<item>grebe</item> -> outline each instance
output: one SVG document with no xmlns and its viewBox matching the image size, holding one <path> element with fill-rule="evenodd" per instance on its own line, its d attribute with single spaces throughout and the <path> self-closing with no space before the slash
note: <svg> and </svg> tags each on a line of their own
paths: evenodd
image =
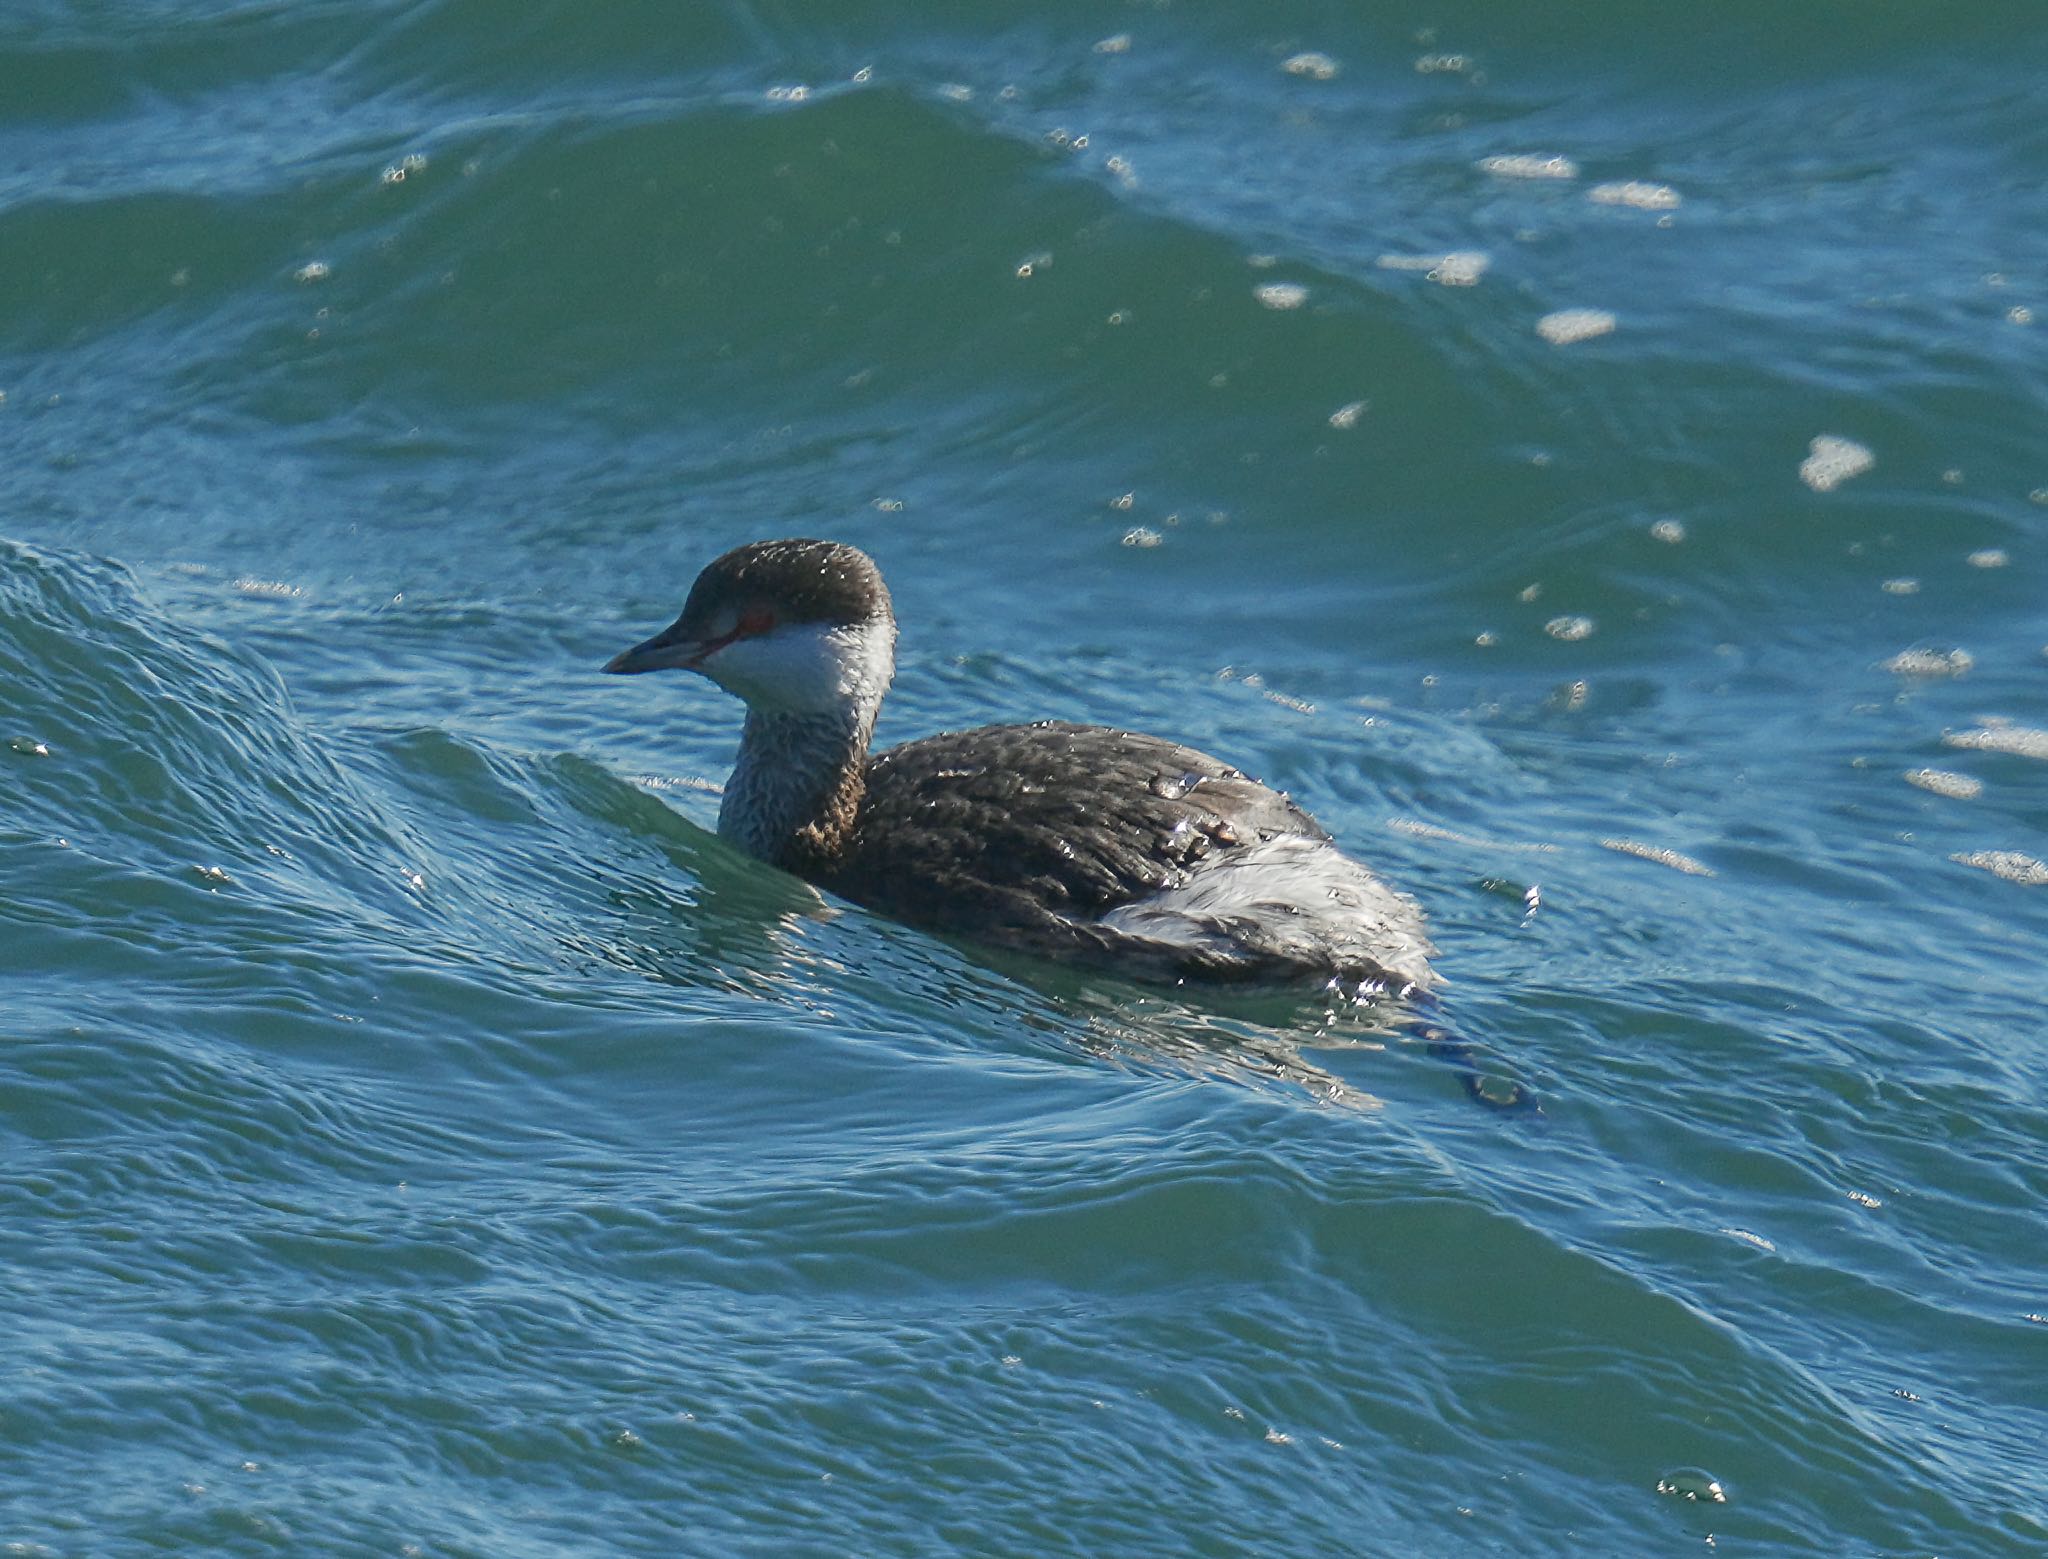
<svg viewBox="0 0 2048 1559">
<path fill-rule="evenodd" d="M 695 670 L 747 703 L 744 732 L 719 813 L 718 832 L 755 856 L 847 899 L 916 926 L 1150 980 L 1286 984 L 1312 981 L 1421 995 L 1435 984 L 1421 912 L 1413 902 L 1344 854 L 1306 812 L 1283 794 L 1196 750 L 1158 737 L 1065 722 L 991 726 L 919 739 L 871 756 L 870 735 L 894 670 L 896 624 L 889 594 L 873 560 L 849 544 L 792 538 L 741 545 L 705 567 L 674 624 L 607 663 L 606 673 Z"/>
</svg>

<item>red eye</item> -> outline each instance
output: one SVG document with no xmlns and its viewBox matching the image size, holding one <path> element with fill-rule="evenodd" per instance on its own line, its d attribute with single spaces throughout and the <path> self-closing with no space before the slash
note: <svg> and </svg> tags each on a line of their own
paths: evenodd
<svg viewBox="0 0 2048 1559">
<path fill-rule="evenodd" d="M 764 635 L 775 627 L 775 614 L 767 607 L 752 607 L 743 612 L 737 624 L 737 634 L 744 636 Z"/>
</svg>

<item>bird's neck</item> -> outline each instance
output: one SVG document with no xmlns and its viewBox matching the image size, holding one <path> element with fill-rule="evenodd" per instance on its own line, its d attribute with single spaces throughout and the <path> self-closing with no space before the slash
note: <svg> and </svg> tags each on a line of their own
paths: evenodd
<svg viewBox="0 0 2048 1559">
<path fill-rule="evenodd" d="M 863 770 L 877 708 L 873 705 L 826 713 L 792 713 L 749 710 L 736 763 L 725 788 L 719 816 L 718 832 L 756 857 L 805 876 L 816 876 L 844 857 L 864 795 Z"/>
<path fill-rule="evenodd" d="M 723 665 L 720 682 L 747 701 L 748 710 L 739 752 L 720 807 L 719 832 L 756 857 L 808 878 L 828 877 L 846 856 L 863 801 L 865 760 L 875 721 L 894 671 L 894 622 L 885 617 L 865 624 L 784 634 L 750 660 Z"/>
</svg>

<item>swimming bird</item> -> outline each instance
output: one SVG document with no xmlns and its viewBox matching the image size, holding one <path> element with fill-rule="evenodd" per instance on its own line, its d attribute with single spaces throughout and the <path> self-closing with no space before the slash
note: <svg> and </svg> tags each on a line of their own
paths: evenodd
<svg viewBox="0 0 2048 1559">
<path fill-rule="evenodd" d="M 719 813 L 718 832 L 749 853 L 835 894 L 917 927 L 1157 983 L 1338 984 L 1349 991 L 1423 995 L 1435 984 L 1422 914 L 1414 902 L 1338 849 L 1328 833 L 1294 801 L 1205 753 L 1161 737 L 1057 721 L 989 726 L 917 739 L 876 754 L 868 750 L 877 715 L 894 674 L 897 625 L 889 592 L 874 561 L 854 546 L 807 538 L 750 542 L 717 558 L 700 572 L 675 623 L 607 663 L 610 674 L 682 669 L 698 672 L 746 703 L 744 732 Z"/>
</svg>

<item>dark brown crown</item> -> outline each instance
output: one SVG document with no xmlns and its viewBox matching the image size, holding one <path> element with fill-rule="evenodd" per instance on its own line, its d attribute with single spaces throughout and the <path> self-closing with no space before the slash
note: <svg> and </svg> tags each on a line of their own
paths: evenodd
<svg viewBox="0 0 2048 1559">
<path fill-rule="evenodd" d="M 890 597 L 876 564 L 861 550 L 843 543 L 796 538 L 749 543 L 728 552 L 705 567 L 692 587 L 683 612 L 684 621 L 702 620 L 724 603 L 761 604 L 773 607 L 780 621 L 852 624 L 893 617 Z"/>
</svg>

